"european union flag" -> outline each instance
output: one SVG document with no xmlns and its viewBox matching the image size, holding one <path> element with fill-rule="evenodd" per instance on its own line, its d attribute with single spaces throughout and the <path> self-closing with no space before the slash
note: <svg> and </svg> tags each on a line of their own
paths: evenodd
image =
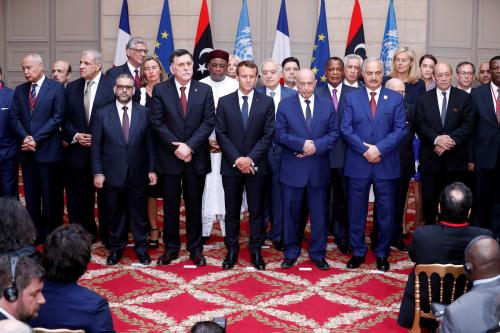
<svg viewBox="0 0 500 333">
<path fill-rule="evenodd" d="M 325 71 L 325 64 L 330 55 L 328 34 L 325 5 L 325 0 L 321 0 L 321 6 L 315 41 L 313 48 L 313 52 L 311 62 L 311 68 L 315 75 L 317 82 L 318 86 L 325 84 L 326 80 Z"/>
<path fill-rule="evenodd" d="M 237 32 L 235 43 L 234 55 L 238 56 L 242 60 L 253 60 L 252 36 L 251 34 L 250 25 L 247 6 L 247 1 L 243 0 Z"/>
<path fill-rule="evenodd" d="M 173 38 L 170 15 L 169 6 L 168 0 L 164 0 L 164 3 L 159 26 L 157 38 L 155 42 L 155 47 L 154 56 L 158 58 L 167 72 L 170 73 L 169 64 L 169 58 L 171 54 L 174 50 L 174 45 Z"/>
<path fill-rule="evenodd" d="M 384 37 L 382 42 L 380 58 L 384 65 L 384 69 L 385 75 L 389 75 L 391 71 L 392 67 L 392 62 L 394 53 L 399 46 L 398 39 L 398 34 L 394 7 L 393 0 L 390 0 L 385 29 Z"/>
</svg>

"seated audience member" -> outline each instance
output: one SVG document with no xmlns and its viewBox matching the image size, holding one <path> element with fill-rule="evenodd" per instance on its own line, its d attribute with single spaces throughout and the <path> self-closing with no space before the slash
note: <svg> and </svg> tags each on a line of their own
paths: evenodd
<svg viewBox="0 0 500 333">
<path fill-rule="evenodd" d="M 223 328 L 212 321 L 200 321 L 202 322 L 197 322 L 191 329 L 190 333 L 224 333 L 225 331 Z"/>
<path fill-rule="evenodd" d="M 23 256 L 27 256 L 37 261 L 39 260 L 39 253 L 33 245 L 36 237 L 36 229 L 27 210 L 17 199 L 13 198 L 4 197 L 0 199 L 0 255 Z"/>
<path fill-rule="evenodd" d="M 4 320 L 0 320 L 0 332 L 5 333 L 32 333 L 32 331 L 30 327 L 24 323 L 17 320 L 11 319 L 8 319 Z"/>
<path fill-rule="evenodd" d="M 497 297 L 500 293 L 500 248 L 498 243 L 494 238 L 487 236 L 480 236 L 473 239 L 469 244 L 465 250 L 465 256 L 464 269 L 468 278 L 473 284 L 473 288 L 468 292 L 446 307 L 441 326 L 441 333 L 456 333 L 485 332 L 498 325 L 498 319 L 495 315 L 495 304 Z"/>
<path fill-rule="evenodd" d="M 470 189 L 466 187 L 463 183 L 456 182 L 445 187 L 440 196 L 439 205 L 439 223 L 434 225 L 429 225 L 417 227 L 412 242 L 409 247 L 409 253 L 411 260 L 417 264 L 463 264 L 464 250 L 469 242 L 475 237 L 482 235 L 491 235 L 490 231 L 485 229 L 469 226 L 469 214 L 472 204 L 472 195 Z M 411 328 L 413 323 L 415 302 L 414 295 L 414 271 L 412 271 L 409 276 L 403 295 L 398 321 L 399 325 L 406 328 Z M 426 322 L 421 324 L 425 326 Z"/>
<path fill-rule="evenodd" d="M 62 328 L 71 329 L 83 329 L 87 333 L 93 333 L 114 332 L 111 314 L 107 300 L 89 289 L 77 284 L 78 279 L 84 274 L 91 257 L 91 247 L 90 236 L 79 224 L 70 224 L 58 227 L 48 237 L 45 243 L 42 259 L 42 264 L 46 271 L 43 292 L 47 301 L 46 305 L 41 309 L 38 319 L 31 322 L 33 327 L 42 327 L 52 329 Z"/>
<path fill-rule="evenodd" d="M 11 319 L 27 322 L 38 316 L 39 309 L 45 303 L 45 299 L 42 293 L 44 271 L 42 267 L 36 262 L 28 257 L 7 256 L 3 254 L 0 258 L 0 320 Z"/>
</svg>

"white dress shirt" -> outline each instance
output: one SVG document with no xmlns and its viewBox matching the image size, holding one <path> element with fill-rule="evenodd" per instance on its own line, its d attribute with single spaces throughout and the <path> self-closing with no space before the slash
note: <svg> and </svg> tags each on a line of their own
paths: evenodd
<svg viewBox="0 0 500 333">
<path fill-rule="evenodd" d="M 247 102 L 248 104 L 248 114 L 250 117 L 250 112 L 253 98 L 254 92 L 253 88 L 252 90 L 248 95 L 244 95 L 238 88 L 238 96 L 240 111 L 241 111 L 243 105 L 243 101 L 244 102 L 242 97 L 244 96 L 248 96 Z"/>
<path fill-rule="evenodd" d="M 180 88 L 182 87 L 186 87 L 185 93 L 186 97 L 186 101 L 188 101 L 188 97 L 189 93 L 191 80 L 185 85 L 184 86 L 179 83 L 175 78 L 174 80 L 177 90 L 179 98 L 180 100 L 181 96 L 181 92 Z"/>
<path fill-rule="evenodd" d="M 122 108 L 125 106 L 127 106 L 127 112 L 129 119 L 129 125 L 131 128 L 132 112 L 132 100 L 130 101 L 126 104 L 125 105 L 120 102 L 117 99 L 116 101 L 116 105 L 120 121 L 120 123 L 123 127 L 123 116 L 124 112 Z"/>
<path fill-rule="evenodd" d="M 306 109 L 307 105 L 305 101 L 306 99 L 304 98 L 299 94 L 298 95 L 304 117 L 305 120 L 306 118 Z M 311 110 L 311 116 L 313 119 L 314 115 L 314 94 L 308 98 L 309 102 L 310 100 L 309 106 Z"/>
</svg>

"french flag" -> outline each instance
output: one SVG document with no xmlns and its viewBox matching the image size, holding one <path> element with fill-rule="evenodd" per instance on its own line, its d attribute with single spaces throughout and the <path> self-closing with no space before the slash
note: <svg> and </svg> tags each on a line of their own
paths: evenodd
<svg viewBox="0 0 500 333">
<path fill-rule="evenodd" d="M 280 10 L 274 44 L 272 54 L 272 59 L 278 63 L 281 64 L 284 59 L 291 56 L 290 42 L 287 17 L 285 0 L 282 0 Z"/>
<path fill-rule="evenodd" d="M 119 25 L 115 54 L 113 62 L 113 66 L 119 66 L 124 64 L 127 60 L 126 49 L 126 45 L 128 41 L 129 41 L 131 37 L 129 19 L 128 8 L 128 4 L 127 0 L 123 0 L 120 18 Z"/>
</svg>

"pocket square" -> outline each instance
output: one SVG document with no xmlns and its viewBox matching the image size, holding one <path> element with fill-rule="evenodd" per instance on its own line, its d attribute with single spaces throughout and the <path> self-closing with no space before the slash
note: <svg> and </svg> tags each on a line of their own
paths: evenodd
<svg viewBox="0 0 500 333">
<path fill-rule="evenodd" d="M 459 108 L 455 107 L 453 107 L 453 112 L 458 112 L 461 110 Z"/>
<path fill-rule="evenodd" d="M 8 110 L 10 108 L 2 107 L 1 110 Z"/>
</svg>

